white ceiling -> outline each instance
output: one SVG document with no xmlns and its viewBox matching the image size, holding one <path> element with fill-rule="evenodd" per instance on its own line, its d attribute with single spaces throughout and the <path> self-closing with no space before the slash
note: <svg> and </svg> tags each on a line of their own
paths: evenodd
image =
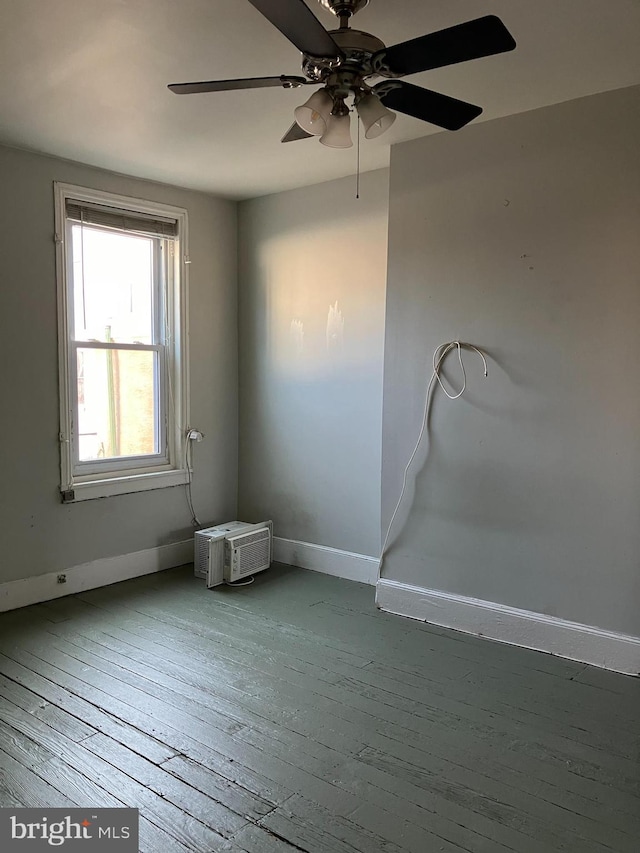
<svg viewBox="0 0 640 853">
<path fill-rule="evenodd" d="M 356 150 L 330 150 L 313 139 L 282 145 L 279 140 L 293 120 L 293 109 L 309 96 L 301 90 L 271 89 L 185 96 L 174 96 L 165 86 L 171 82 L 299 73 L 300 53 L 245 0 L 0 0 L 0 142 L 75 160 L 119 172 L 238 198 L 252 197 L 355 173 Z M 485 107 L 480 121 L 640 83 L 640 0 L 373 0 L 353 21 L 355 27 L 371 32 L 389 45 L 487 14 L 499 14 L 518 43 L 516 51 L 410 77 L 411 81 Z M 391 130 L 378 140 L 361 142 L 361 169 L 366 170 L 387 166 L 390 144 L 441 130 L 401 115 Z M 314 0 L 306 1 L 329 30 L 338 22 Z"/>
</svg>

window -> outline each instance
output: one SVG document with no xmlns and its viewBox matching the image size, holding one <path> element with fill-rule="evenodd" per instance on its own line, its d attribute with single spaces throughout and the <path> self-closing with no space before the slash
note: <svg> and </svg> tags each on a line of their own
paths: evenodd
<svg viewBox="0 0 640 853">
<path fill-rule="evenodd" d="M 185 426 L 188 422 L 186 338 L 186 210 L 57 183 L 55 187 L 57 262 L 59 305 L 61 492 L 66 502 L 186 483 L 188 479 L 183 452 Z"/>
</svg>

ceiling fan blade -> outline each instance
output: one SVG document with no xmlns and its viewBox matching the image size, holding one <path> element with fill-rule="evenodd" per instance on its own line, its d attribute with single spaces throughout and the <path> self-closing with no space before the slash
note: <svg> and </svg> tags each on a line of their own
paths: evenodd
<svg viewBox="0 0 640 853">
<path fill-rule="evenodd" d="M 169 84 L 168 89 L 177 94 L 184 94 L 205 93 L 244 89 L 272 87 L 294 88 L 314 82 L 300 77 L 282 75 L 278 77 L 267 77 L 224 80 Z"/>
<path fill-rule="evenodd" d="M 312 137 L 314 135 L 303 130 L 295 121 L 282 138 L 280 142 L 284 143 Z"/>
<path fill-rule="evenodd" d="M 385 106 L 448 130 L 458 130 L 482 113 L 482 108 L 436 92 L 402 81 L 395 80 L 378 84 L 373 89 Z"/>
<path fill-rule="evenodd" d="M 500 19 L 494 15 L 489 15 L 383 49 L 374 55 L 372 62 L 377 71 L 397 77 L 437 68 L 508 51 L 515 48 L 516 42 Z"/>
<path fill-rule="evenodd" d="M 342 56 L 341 50 L 329 34 L 308 7 L 303 0 L 248 0 L 259 11 L 289 40 L 303 53 L 316 57 L 338 58 Z"/>
</svg>

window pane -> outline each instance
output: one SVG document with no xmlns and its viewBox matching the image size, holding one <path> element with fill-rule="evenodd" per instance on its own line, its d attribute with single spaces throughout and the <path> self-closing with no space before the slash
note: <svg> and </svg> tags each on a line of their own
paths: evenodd
<svg viewBox="0 0 640 853">
<path fill-rule="evenodd" d="M 158 372 L 158 353 L 153 351 L 77 348 L 78 439 L 79 461 L 156 454 L 160 452 L 157 426 L 155 390 Z"/>
<path fill-rule="evenodd" d="M 127 343 L 153 344 L 153 252 L 156 241 L 150 238 L 108 231 L 84 225 L 74 224 L 72 230 L 74 336 L 76 340 L 113 341 Z"/>
</svg>

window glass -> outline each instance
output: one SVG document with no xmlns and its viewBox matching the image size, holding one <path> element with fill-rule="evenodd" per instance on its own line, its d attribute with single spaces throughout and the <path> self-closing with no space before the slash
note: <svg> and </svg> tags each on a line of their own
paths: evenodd
<svg viewBox="0 0 640 853">
<path fill-rule="evenodd" d="M 153 296 L 154 250 L 157 241 L 152 238 L 121 233 L 74 223 L 71 228 L 72 236 L 73 298 L 73 333 L 75 340 L 149 344 L 154 343 L 154 311 Z"/>
<path fill-rule="evenodd" d="M 104 349 L 77 347 L 78 457 L 80 463 L 93 460 L 153 454 L 160 452 L 157 422 L 156 378 L 158 374 L 158 352 L 150 350 Z"/>
</svg>

